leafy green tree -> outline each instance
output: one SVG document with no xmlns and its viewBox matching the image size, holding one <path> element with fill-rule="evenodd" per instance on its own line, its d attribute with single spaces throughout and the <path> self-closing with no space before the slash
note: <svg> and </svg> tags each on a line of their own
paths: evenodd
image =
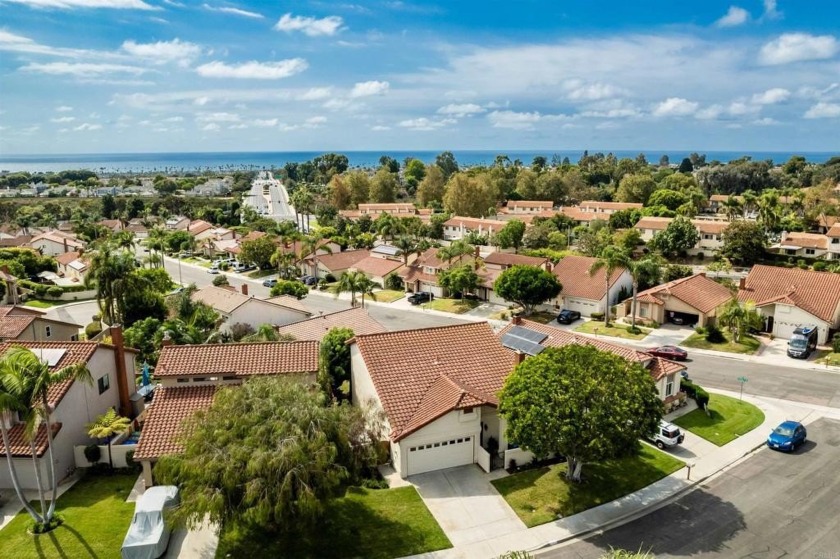
<svg viewBox="0 0 840 559">
<path fill-rule="evenodd" d="M 105 194 L 101 199 L 101 207 L 100 211 L 103 218 L 108 219 L 113 219 L 114 215 L 117 210 L 117 206 L 113 196 L 109 194 Z"/>
<path fill-rule="evenodd" d="M 631 257 L 622 249 L 614 245 L 610 245 L 605 248 L 595 262 L 593 263 L 588 272 L 590 276 L 603 269 L 605 273 L 605 287 L 606 307 L 604 315 L 605 326 L 609 327 L 611 314 L 610 281 L 614 272 L 622 268 L 627 269 L 632 261 Z"/>
<path fill-rule="evenodd" d="M 248 262 L 252 263 L 261 269 L 267 269 L 271 264 L 272 257 L 277 247 L 272 239 L 267 236 L 263 236 L 258 238 L 245 241 L 241 243 L 241 252 L 239 258 L 240 262 Z"/>
<path fill-rule="evenodd" d="M 693 274 L 693 271 L 691 267 L 686 265 L 672 264 L 667 264 L 662 272 L 662 281 L 667 283 L 679 279 L 687 277 Z"/>
<path fill-rule="evenodd" d="M 426 167 L 424 163 L 418 159 L 412 158 L 405 163 L 404 177 L 410 192 L 414 192 L 426 175 Z"/>
<path fill-rule="evenodd" d="M 480 285 L 481 279 L 470 264 L 458 266 L 454 266 L 442 271 L 438 275 L 439 285 L 459 298 L 463 297 L 463 294 L 471 292 Z"/>
<path fill-rule="evenodd" d="M 357 271 L 352 271 L 348 272 L 344 272 L 335 285 L 329 289 L 337 299 L 341 293 L 347 292 L 351 293 L 351 307 L 355 307 L 357 302 L 356 295 L 361 294 L 362 298 L 361 303 L 364 307 L 364 296 L 370 296 L 373 300 L 377 300 L 373 290 L 377 285 L 361 272 Z"/>
<path fill-rule="evenodd" d="M 111 446 L 113 437 L 127 430 L 131 424 L 131 420 L 125 417 L 119 416 L 114 408 L 110 408 L 105 414 L 98 416 L 94 422 L 87 424 L 86 428 L 89 436 L 95 439 L 105 439 L 108 446 L 109 468 L 113 469 L 112 447 Z"/>
<path fill-rule="evenodd" d="M 357 206 L 362 203 L 367 203 L 370 197 L 370 191 L 371 183 L 369 175 L 365 172 L 360 170 L 356 170 L 346 174 L 345 179 L 350 192 L 351 202 L 352 206 Z"/>
<path fill-rule="evenodd" d="M 336 208 L 340 210 L 344 210 L 351 207 L 352 199 L 352 194 L 350 188 L 345 179 L 342 175 L 334 175 L 328 185 L 328 194 L 330 203 Z"/>
<path fill-rule="evenodd" d="M 180 455 L 164 456 L 157 464 L 155 473 L 163 483 L 177 485 L 181 490 L 181 504 L 174 512 L 173 521 L 193 528 L 206 519 L 219 526 L 254 525 L 270 532 L 310 533 L 323 514 L 328 501 L 342 494 L 347 484 L 358 483 L 363 472 L 376 465 L 381 458 L 378 446 L 369 442 L 381 440 L 381 422 L 373 421 L 366 409 L 345 405 L 328 405 L 325 395 L 292 378 L 268 377 L 251 379 L 236 387 L 226 387 L 217 391 L 210 409 L 197 412 L 190 420 L 190 434 L 183 439 L 184 449 Z"/>
<path fill-rule="evenodd" d="M 689 157 L 687 157 L 682 160 L 678 170 L 679 173 L 688 174 L 692 173 L 694 167 Z"/>
<path fill-rule="evenodd" d="M 508 301 L 516 303 L 522 307 L 526 316 L 530 315 L 537 306 L 555 297 L 561 292 L 562 286 L 552 273 L 535 266 L 529 266 L 515 265 L 503 271 L 494 283 L 494 290 L 496 294 Z"/>
<path fill-rule="evenodd" d="M 300 300 L 304 298 L 308 295 L 309 291 L 306 285 L 299 281 L 295 280 L 286 280 L 278 279 L 277 283 L 272 287 L 270 292 L 271 296 L 290 295 Z"/>
<path fill-rule="evenodd" d="M 517 254 L 522 244 L 523 237 L 526 229 L 525 223 L 515 219 L 508 222 L 496 235 L 496 241 L 501 248 L 505 249 L 510 248 L 514 248 Z M 542 248 L 540 247 L 528 247 L 531 248 Z"/>
<path fill-rule="evenodd" d="M 444 180 L 448 181 L 451 176 L 459 171 L 459 166 L 452 152 L 450 151 L 444 151 L 435 158 L 435 166 L 439 168 L 443 174 Z"/>
<path fill-rule="evenodd" d="M 650 196 L 647 202 L 647 205 L 652 206 L 663 206 L 672 211 L 676 211 L 681 206 L 689 201 L 688 196 L 682 192 L 674 190 L 660 189 L 653 192 Z"/>
<path fill-rule="evenodd" d="M 739 343 L 743 337 L 748 335 L 750 329 L 760 329 L 763 325 L 763 318 L 755 309 L 754 303 L 748 302 L 742 307 L 737 300 L 732 300 L 718 313 L 718 320 L 721 325 L 725 325 L 732 335 L 734 343 Z"/>
<path fill-rule="evenodd" d="M 135 274 L 139 277 L 147 282 L 149 287 L 156 292 L 165 294 L 172 290 L 175 284 L 166 270 L 158 268 L 160 269 L 136 269 Z"/>
<path fill-rule="evenodd" d="M 212 281 L 212 285 L 217 287 L 230 286 L 229 281 L 226 275 L 221 274 L 214 277 Z"/>
<path fill-rule="evenodd" d="M 391 203 L 395 201 L 398 187 L 399 186 L 395 175 L 384 168 L 380 168 L 370 181 L 369 198 L 372 203 Z"/>
<path fill-rule="evenodd" d="M 647 256 L 639 260 L 630 258 L 625 262 L 626 268 L 630 274 L 632 279 L 631 331 L 636 331 L 637 301 L 637 295 L 640 283 L 656 284 L 661 274 L 661 267 L 660 260 L 653 256 Z"/>
<path fill-rule="evenodd" d="M 155 346 L 155 335 L 161 327 L 162 323 L 160 319 L 153 317 L 148 317 L 141 320 L 136 321 L 129 327 L 125 329 L 124 334 L 125 342 L 126 346 L 136 349 L 141 353 L 137 362 L 147 362 L 154 365 L 157 361 L 157 353 L 159 348 Z"/>
<path fill-rule="evenodd" d="M 647 173 L 625 175 L 620 181 L 615 196 L 618 201 L 622 202 L 639 203 L 646 204 L 648 199 L 655 190 L 657 185 L 651 176 Z"/>
<path fill-rule="evenodd" d="M 555 235 L 555 242 L 559 242 L 565 245 L 561 248 L 565 248 L 566 242 L 566 234 L 558 232 L 551 221 L 548 221 L 533 225 L 525 231 L 522 244 L 528 249 L 540 249 L 549 247 L 551 243 L 551 235 Z"/>
<path fill-rule="evenodd" d="M 330 329 L 320 342 L 319 359 L 319 382 L 327 395 L 337 399 L 348 398 L 351 390 L 350 381 L 351 366 L 350 347 L 346 342 L 354 336 L 354 332 L 349 328 L 339 327 Z"/>
<path fill-rule="evenodd" d="M 673 256 L 684 253 L 695 246 L 700 238 L 698 230 L 687 218 L 680 216 L 671 221 L 665 229 L 654 236 L 649 243 L 650 247 L 666 256 Z"/>
<path fill-rule="evenodd" d="M 498 194 L 494 183 L 490 181 L 486 172 L 474 177 L 462 172 L 455 174 L 449 179 L 443 201 L 446 210 L 459 216 L 476 217 L 483 217 L 495 211 L 495 207 Z"/>
<path fill-rule="evenodd" d="M 428 207 L 434 204 L 442 204 L 446 189 L 446 178 L 444 174 L 437 165 L 431 165 L 426 168 L 424 178 L 421 180 L 417 189 L 417 199 L 419 204 L 424 207 Z"/>
<path fill-rule="evenodd" d="M 722 246 L 719 253 L 731 261 L 743 266 L 750 266 L 758 262 L 764 257 L 767 244 L 767 237 L 764 229 L 759 223 L 743 220 L 731 222 L 724 230 L 722 236 Z"/>
<path fill-rule="evenodd" d="M 517 366 L 506 381 L 500 397 L 500 411 L 508 423 L 508 438 L 542 458 L 557 453 L 568 458 L 567 479 L 580 482 L 583 465 L 636 454 L 639 447 L 638 439 L 654 431 L 663 413 L 663 407 L 650 372 L 640 364 L 626 360 L 613 353 L 600 351 L 591 346 L 571 344 L 562 348 L 549 347 L 536 356 L 528 358 Z"/>
<path fill-rule="evenodd" d="M 588 227 L 584 225 L 574 228 L 575 240 L 575 244 L 579 251 L 586 256 L 597 257 L 603 250 L 607 246 L 612 243 L 612 236 L 607 225 L 607 222 L 603 220 L 594 220 Z"/>
</svg>

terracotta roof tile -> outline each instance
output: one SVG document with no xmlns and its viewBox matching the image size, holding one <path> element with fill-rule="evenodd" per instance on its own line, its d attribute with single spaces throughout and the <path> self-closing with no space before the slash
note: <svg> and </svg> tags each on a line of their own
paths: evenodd
<svg viewBox="0 0 840 559">
<path fill-rule="evenodd" d="M 697 229 L 701 233 L 719 235 L 731 224 L 727 221 L 712 220 L 691 220 L 691 222 Z M 635 229 L 650 229 L 656 231 L 660 231 L 666 229 L 669 224 L 673 221 L 673 218 L 663 217 L 653 217 L 647 216 L 640 219 L 634 226 Z"/>
<path fill-rule="evenodd" d="M 502 347 L 488 323 L 472 323 L 459 325 L 356 336 L 353 341 L 358 347 L 389 421 L 392 440 L 399 440 L 443 414 L 459 407 L 486 403 L 497 406 L 496 396 L 513 367 L 513 357 Z"/>
<path fill-rule="evenodd" d="M 708 313 L 731 300 L 735 297 L 729 289 L 702 274 L 695 274 L 688 277 L 675 280 L 638 293 L 637 297 L 640 302 L 655 302 L 662 305 L 671 295 L 703 313 Z"/>
<path fill-rule="evenodd" d="M 381 212 L 402 211 L 406 213 L 413 213 L 416 209 L 415 205 L 411 203 L 363 203 L 358 205 L 359 211 L 363 213 L 368 212 Z"/>
<path fill-rule="evenodd" d="M 615 202 L 593 201 L 583 201 L 578 204 L 578 209 L 585 212 L 589 209 L 594 210 L 607 210 L 618 211 L 626 209 L 640 209 L 644 206 L 640 203 L 627 203 Z"/>
<path fill-rule="evenodd" d="M 355 264 L 370 256 L 370 251 L 366 250 L 352 250 L 350 251 L 338 252 L 331 254 L 320 255 L 315 257 L 310 257 L 306 260 L 317 260 L 318 264 L 329 270 L 340 272 L 349 269 Z"/>
<path fill-rule="evenodd" d="M 162 377 L 215 374 L 232 374 L 240 376 L 304 373 L 316 373 L 318 369 L 318 343 L 313 341 L 298 341 L 294 342 L 272 342 L 163 346 L 154 374 Z"/>
<path fill-rule="evenodd" d="M 760 265 L 754 265 L 745 280 L 745 288 L 738 291 L 738 300 L 742 302 L 753 301 L 758 307 L 777 301 L 779 297 L 787 297 L 789 302 L 823 320 L 836 326 L 835 318 L 840 300 L 840 275 L 829 272 L 817 272 L 795 268 L 788 268 Z"/>
<path fill-rule="evenodd" d="M 265 301 L 304 313 L 308 315 L 312 314 L 302 301 L 294 297 L 287 295 L 281 295 L 265 299 Z"/>
<path fill-rule="evenodd" d="M 189 234 L 195 236 L 213 228 L 212 224 L 202 220 L 195 220 L 190 223 L 187 230 Z"/>
<path fill-rule="evenodd" d="M 355 335 L 362 335 L 386 332 L 385 328 L 368 314 L 367 310 L 360 307 L 345 310 L 327 314 L 277 328 L 277 333 L 291 335 L 297 340 L 309 340 L 320 341 L 330 329 L 340 327 L 344 327 L 352 329 Z"/>
<path fill-rule="evenodd" d="M 475 218 L 459 216 L 454 216 L 444 223 L 444 226 L 451 227 L 463 227 L 469 230 L 482 228 L 484 230 L 491 229 L 497 231 L 505 226 L 509 222 L 499 220 Z"/>
<path fill-rule="evenodd" d="M 552 271 L 562 285 L 561 296 L 577 297 L 599 301 L 606 295 L 605 278 L 605 271 L 602 267 L 594 275 L 589 276 L 589 270 L 597 258 L 571 255 L 562 259 L 553 267 Z M 610 280 L 611 289 L 624 272 L 624 268 L 620 268 L 613 271 Z"/>
<path fill-rule="evenodd" d="M 799 232 L 789 232 L 778 244 L 781 246 L 794 246 L 802 248 L 816 248 L 828 250 L 829 240 L 827 236 L 819 234 Z"/>
<path fill-rule="evenodd" d="M 11 427 L 8 431 L 11 453 L 12 457 L 31 457 L 32 453 L 29 439 L 25 435 L 25 424 L 21 423 L 17 423 Z M 36 456 L 40 457 L 43 456 L 47 448 L 47 433 L 46 426 L 43 422 L 39 427 L 34 439 L 35 445 Z M 53 437 L 61 430 L 62 424 L 53 422 L 52 427 Z M 6 457 L 6 449 L 1 438 L 0 438 L 0 456 Z"/>
<path fill-rule="evenodd" d="M 826 236 L 832 238 L 840 238 L 840 223 L 833 223 L 835 224 L 831 225 L 829 230 L 827 231 Z"/>
<path fill-rule="evenodd" d="M 77 259 L 81 256 L 81 252 L 75 251 L 64 253 L 54 257 L 58 264 L 65 266 Z"/>
<path fill-rule="evenodd" d="M 402 262 L 373 256 L 369 256 L 351 265 L 351 268 L 371 276 L 382 277 L 386 276 L 398 268 L 402 266 Z"/>
<path fill-rule="evenodd" d="M 198 411 L 208 409 L 212 403 L 216 388 L 213 384 L 204 386 L 174 387 L 158 387 L 144 423 L 142 433 L 134 456 L 135 460 L 155 459 L 165 455 L 176 454 L 183 450 L 179 437 L 188 433 L 190 423 L 184 423 Z"/>
<path fill-rule="evenodd" d="M 531 208 L 541 208 L 550 210 L 553 206 L 553 201 L 537 201 L 515 200 L 511 200 L 507 202 L 506 207 L 510 209 L 518 207 Z"/>
<path fill-rule="evenodd" d="M 33 322 L 39 317 L 32 315 L 24 315 L 12 315 L 0 317 L 0 340 L 14 340 Z"/>
<path fill-rule="evenodd" d="M 510 253 L 494 252 L 484 258 L 485 263 L 495 265 L 507 266 L 520 265 L 543 266 L 548 262 L 548 258 L 534 257 Z"/>
</svg>

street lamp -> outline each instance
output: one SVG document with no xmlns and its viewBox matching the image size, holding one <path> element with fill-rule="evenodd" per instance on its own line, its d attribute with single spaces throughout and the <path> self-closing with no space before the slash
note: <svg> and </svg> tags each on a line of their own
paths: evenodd
<svg viewBox="0 0 840 559">
<path fill-rule="evenodd" d="M 744 384 L 748 382 L 748 378 L 744 376 L 740 376 L 736 379 L 739 381 L 740 385 L 740 391 L 739 400 L 742 400 Z"/>
</svg>

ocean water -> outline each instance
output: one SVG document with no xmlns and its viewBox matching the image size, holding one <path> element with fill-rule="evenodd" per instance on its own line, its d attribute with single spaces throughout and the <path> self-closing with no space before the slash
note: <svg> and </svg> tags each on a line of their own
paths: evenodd
<svg viewBox="0 0 840 559">
<path fill-rule="evenodd" d="M 0 155 L 0 171 L 11 171 L 47 172 L 74 169 L 88 169 L 103 173 L 183 172 L 201 170 L 226 171 L 278 168 L 289 162 L 301 162 L 309 160 L 325 152 L 303 151 L 299 152 L 204 152 L 40 155 Z M 552 156 L 567 157 L 573 162 L 580 160 L 583 150 L 531 150 L 523 151 L 498 149 L 474 151 L 452 150 L 458 163 L 463 166 L 486 165 L 492 163 L 497 155 L 505 153 L 512 161 L 518 159 L 529 165 L 535 156 L 542 155 L 551 160 Z M 821 163 L 838 154 L 837 152 L 756 152 L 712 151 L 694 150 L 701 154 L 705 153 L 707 161 L 717 160 L 725 162 L 747 156 L 755 160 L 771 160 L 777 163 L 786 161 L 793 155 L 802 155 L 810 162 Z M 377 167 L 380 156 L 388 155 L 401 162 L 408 157 L 415 157 L 426 163 L 432 163 L 440 151 L 338 151 L 347 156 L 352 167 Z M 612 153 L 619 158 L 634 158 L 640 153 L 645 153 L 649 162 L 656 163 L 664 153 L 669 156 L 671 163 L 677 163 L 689 155 L 689 151 L 671 150 L 601 150 L 589 149 L 589 153 Z"/>
</svg>

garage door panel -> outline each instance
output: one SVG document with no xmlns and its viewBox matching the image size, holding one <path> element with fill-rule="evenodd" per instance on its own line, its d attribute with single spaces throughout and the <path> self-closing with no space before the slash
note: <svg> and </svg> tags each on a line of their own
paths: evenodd
<svg viewBox="0 0 840 559">
<path fill-rule="evenodd" d="M 454 437 L 444 440 L 408 446 L 407 475 L 413 475 L 431 471 L 465 465 L 473 463 L 474 459 L 473 455 L 474 439 L 473 435 Z"/>
<path fill-rule="evenodd" d="M 566 309 L 580 312 L 584 316 L 590 316 L 592 312 L 597 312 L 597 305 L 594 303 L 574 298 L 566 298 L 564 301 L 564 306 Z"/>
</svg>

